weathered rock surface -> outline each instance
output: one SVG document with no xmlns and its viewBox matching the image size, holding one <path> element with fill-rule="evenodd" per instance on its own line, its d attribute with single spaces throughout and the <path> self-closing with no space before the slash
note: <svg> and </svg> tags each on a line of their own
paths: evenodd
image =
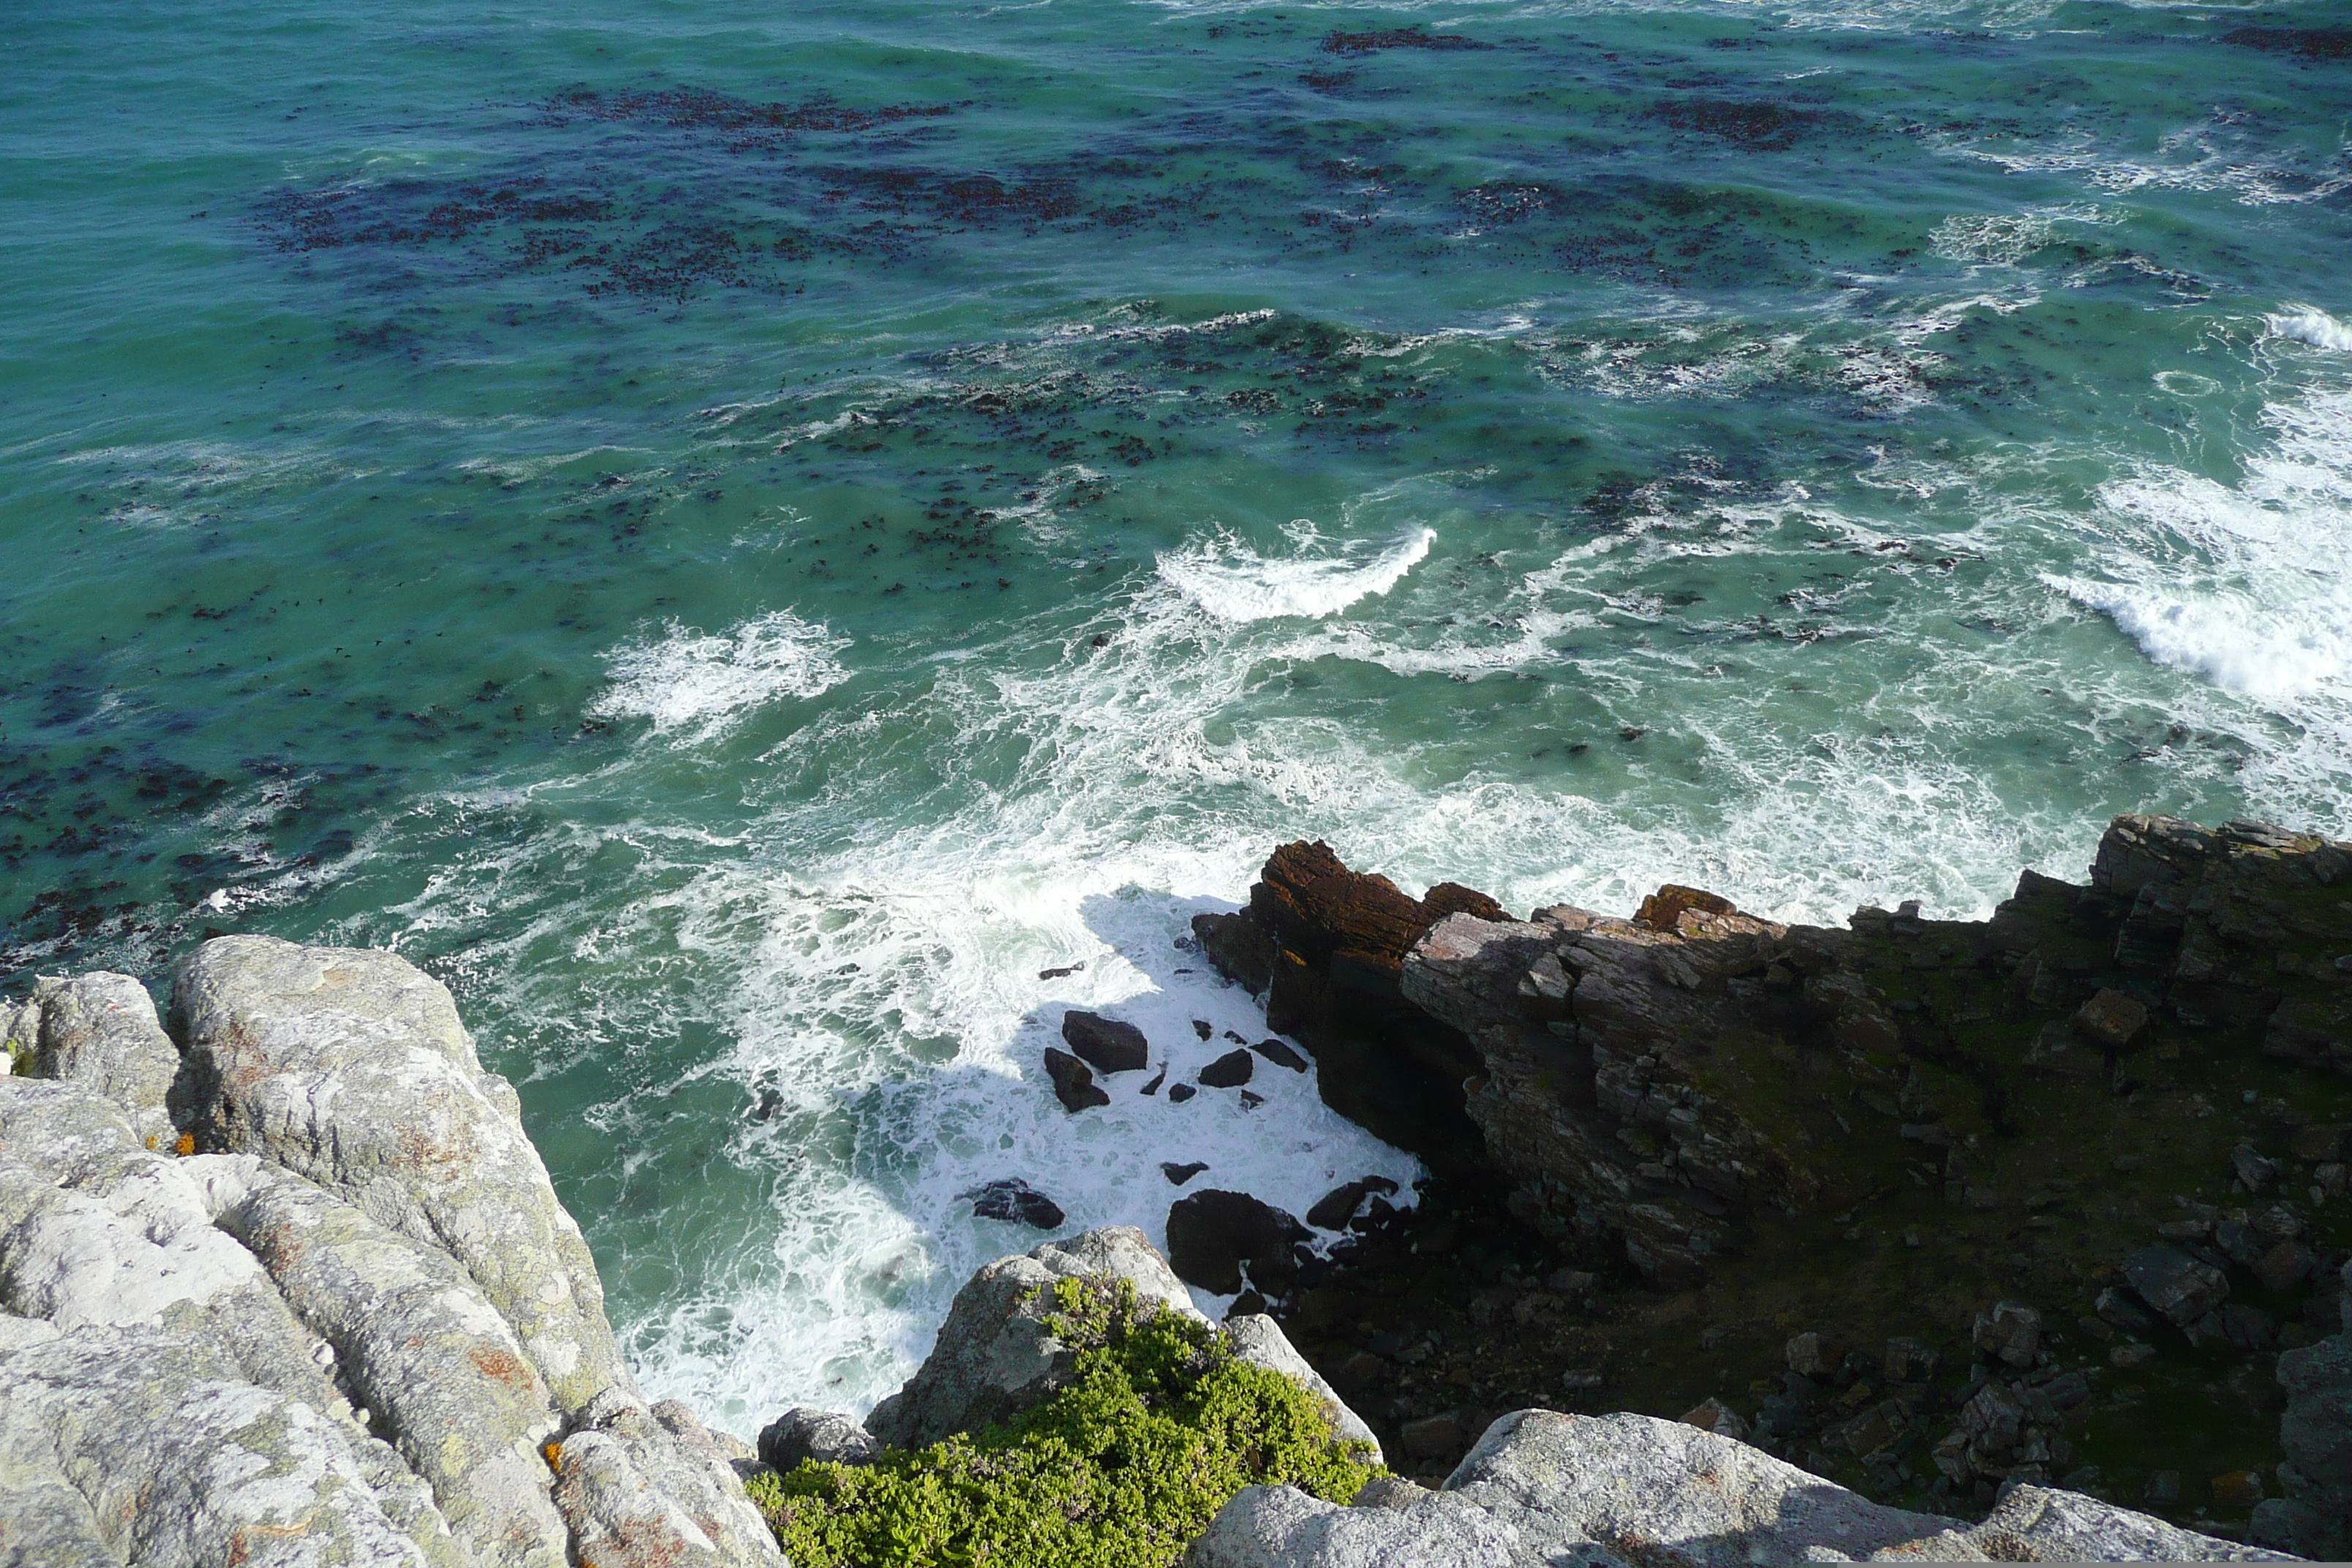
<svg viewBox="0 0 2352 1568">
<path fill-rule="evenodd" d="M 1149 1063 L 1149 1046 L 1147 1038 L 1137 1026 L 1088 1012 L 1074 1009 L 1065 1015 L 1061 1034 L 1073 1053 L 1096 1070 L 1108 1074 L 1141 1069 Z"/>
<path fill-rule="evenodd" d="M 1592 1417 L 1528 1409 L 1498 1419 L 1436 1493 L 1367 1496 L 1344 1510 L 1288 1488 L 1249 1488 L 1224 1508 L 1186 1558 L 1187 1568 L 1428 1568 L 1472 1563 L 1503 1568 L 1554 1568 L 1561 1563 L 1641 1564 L 1644 1568 L 1739 1568 L 1816 1561 L 2275 1560 L 2277 1554 L 2187 1531 L 2079 1494 L 2020 1486 L 1982 1525 L 1882 1506 L 1734 1440 L 1680 1423 L 1629 1415 Z"/>
<path fill-rule="evenodd" d="M 0 1553 L 9 1563 L 487 1564 L 777 1564 L 782 1560 L 730 1466 L 730 1447 L 677 1406 L 648 1411 L 620 1371 L 588 1256 L 521 1130 L 511 1089 L 480 1068 L 445 989 L 394 956 L 235 937 L 209 943 L 182 973 L 184 1053 L 159 1032 L 142 990 L 118 975 L 44 983 L 12 1019 L 14 1076 L 0 1077 Z M 173 1117 L 208 1152 L 181 1158 Z"/>
<path fill-rule="evenodd" d="M 880 1446 L 865 1426 L 846 1415 L 808 1407 L 793 1407 L 761 1429 L 757 1440 L 758 1461 L 782 1473 L 805 1462 L 858 1465 L 869 1462 Z"/>
<path fill-rule="evenodd" d="M 1066 1278 L 1125 1280 L 1132 1285 L 1139 1300 L 1202 1321 L 1184 1285 L 1139 1229 L 1117 1226 L 1094 1230 L 983 1267 L 957 1294 L 929 1356 L 904 1387 L 875 1406 L 864 1427 L 873 1440 L 891 1447 L 918 1448 L 1010 1416 L 1048 1398 L 1067 1384 L 1077 1354 L 1043 1321 L 1055 1308 L 1039 1290 Z M 1243 1315 L 1226 1324 L 1238 1357 L 1291 1378 L 1322 1401 L 1339 1436 L 1380 1447 L 1370 1427 L 1301 1357 L 1272 1318 Z M 787 1427 L 815 1432 L 818 1424 L 787 1417 Z"/>
<path fill-rule="evenodd" d="M 602 1310 L 602 1287 L 579 1227 L 557 1201 L 538 1152 L 523 1131 L 513 1089 L 481 1068 L 446 989 L 392 952 L 304 947 L 271 938 L 238 936 L 207 942 L 174 978 L 173 1012 L 184 1030 L 188 1070 L 200 1086 L 193 1125 L 200 1149 L 252 1152 L 320 1184 L 390 1230 L 450 1252 L 516 1331 L 562 1410 L 575 1412 L 603 1390 L 628 1381 Z"/>
<path fill-rule="evenodd" d="M 40 978 L 27 1001 L 13 1010 L 0 1005 L 0 1040 L 16 1061 L 15 1071 L 28 1077 L 77 1082 L 124 1111 L 142 1146 L 152 1148 L 169 1142 L 173 1133 L 165 1101 L 181 1063 L 178 1051 L 159 1023 L 152 998 L 134 977 L 96 971 L 73 979 Z"/>
</svg>

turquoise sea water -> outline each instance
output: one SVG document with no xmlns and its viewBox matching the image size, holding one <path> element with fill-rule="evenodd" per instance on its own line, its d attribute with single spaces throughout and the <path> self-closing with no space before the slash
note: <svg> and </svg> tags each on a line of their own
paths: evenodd
<svg viewBox="0 0 2352 1568">
<path fill-rule="evenodd" d="M 209 929 L 396 946 L 450 981 L 591 1237 L 644 1380 L 746 1433 L 787 1402 L 864 1405 L 901 1378 L 971 1267 L 1036 1237 L 969 1213 L 977 1183 L 1025 1178 L 1085 1224 L 1161 1222 L 1160 1159 L 1193 1159 L 1296 1211 L 1339 1180 L 1413 1165 L 1324 1112 L 1303 1077 L 1171 1106 L 1121 1079 L 1110 1109 L 1066 1119 L 1037 1067 L 1067 1005 L 1139 1017 L 1181 1077 L 1263 1024 L 1173 945 L 1191 912 L 1236 900 L 1274 842 L 1311 836 L 1395 877 L 1622 911 L 1661 879 L 1703 882 L 1762 912 L 1832 921 L 1863 900 L 1981 914 L 2026 865 L 2077 875 L 2107 815 L 2130 808 L 2352 826 L 2352 9 L 2029 0 L 1340 6 L 1208 4 L 73 5 L 25 0 L 0 22 L 15 67 L 0 88 L 0 848 L 5 979 L 101 964 L 155 977 Z"/>
</svg>

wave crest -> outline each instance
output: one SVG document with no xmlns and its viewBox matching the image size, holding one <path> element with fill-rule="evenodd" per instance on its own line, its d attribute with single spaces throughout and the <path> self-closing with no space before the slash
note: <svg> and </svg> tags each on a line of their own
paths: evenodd
<svg viewBox="0 0 2352 1568">
<path fill-rule="evenodd" d="M 669 622 L 659 637 L 623 646 L 605 657 L 613 685 L 589 707 L 593 717 L 649 719 L 656 734 L 687 731 L 694 741 L 712 740 L 734 728 L 749 711 L 780 698 L 813 698 L 847 679 L 849 672 L 835 656 L 852 642 L 785 609 L 744 622 L 727 633 L 711 635 Z"/>
<path fill-rule="evenodd" d="M 1366 561 L 1359 552 L 1334 557 L 1297 556 L 1270 560 L 1230 539 L 1220 539 L 1157 558 L 1160 578 L 1206 613 L 1224 622 L 1244 623 L 1280 617 L 1322 618 L 1337 614 L 1366 597 L 1387 595 L 1430 551 L 1436 531 L 1423 526 Z"/>
</svg>

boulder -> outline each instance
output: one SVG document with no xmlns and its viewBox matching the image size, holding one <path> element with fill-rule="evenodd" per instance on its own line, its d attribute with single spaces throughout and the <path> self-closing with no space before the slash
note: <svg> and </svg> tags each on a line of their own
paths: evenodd
<svg viewBox="0 0 2352 1568">
<path fill-rule="evenodd" d="M 1066 1384 L 1077 1353 L 1047 1330 L 1042 1320 L 1055 1309 L 1040 1291 L 1063 1278 L 1107 1278 L 1132 1282 L 1139 1300 L 1198 1318 L 1188 1289 L 1138 1229 L 1121 1226 L 1094 1230 L 990 1264 L 977 1272 L 955 1296 L 930 1354 L 906 1385 L 876 1405 L 865 1425 L 876 1440 L 896 1447 L 923 1447 L 954 1434 L 1003 1419 L 1045 1400 Z"/>
<path fill-rule="evenodd" d="M 16 1063 L 15 1071 L 32 1078 L 72 1083 L 115 1105 L 126 1115 L 142 1146 L 154 1149 L 170 1143 L 174 1133 L 165 1102 L 181 1064 L 179 1052 L 160 1025 L 152 1001 L 143 985 L 131 976 L 99 971 L 71 979 L 47 977 L 37 980 L 30 998 L 9 1017 L 0 1017 L 0 1039 Z"/>
<path fill-rule="evenodd" d="M 2021 1484 L 2006 1488 L 1990 1516 L 1965 1533 L 1990 1556 L 2000 1561 L 2284 1561 L 2281 1553 L 2185 1531 L 2155 1518 L 2079 1493 Z"/>
<path fill-rule="evenodd" d="M 1517 1530 L 1465 1500 L 1439 1492 L 1393 1507 L 1378 1500 L 1343 1509 L 1291 1487 L 1252 1487 L 1244 1489 L 1222 1509 L 1183 1557 L 1183 1568 L 1530 1568 L 1542 1561 L 1524 1553 Z M 1600 1553 L 1555 1561 L 1602 1568 L 1624 1568 L 1617 1560 Z"/>
<path fill-rule="evenodd" d="M 2160 1245 L 2139 1249 L 2127 1257 L 2122 1267 L 2125 1278 L 2144 1302 L 2185 1331 L 2199 1322 L 2225 1300 L 2230 1291 L 2225 1272 L 2174 1247 Z"/>
<path fill-rule="evenodd" d="M 1167 1225 L 1170 1264 L 1181 1279 L 1216 1295 L 1232 1295 L 1243 1288 L 1243 1268 L 1247 1266 L 1250 1282 L 1261 1290 L 1286 1286 L 1296 1278 L 1295 1248 L 1311 1235 L 1295 1217 L 1244 1193 L 1209 1189 L 1182 1197 L 1171 1206 Z"/>
<path fill-rule="evenodd" d="M 1107 1091 L 1094 1082 L 1092 1072 L 1086 1064 L 1071 1054 L 1048 1047 L 1044 1053 L 1044 1063 L 1056 1098 L 1067 1111 L 1074 1114 L 1087 1109 L 1109 1104 L 1109 1097 Z"/>
<path fill-rule="evenodd" d="M 1149 1059 L 1149 1042 L 1139 1028 L 1130 1024 L 1085 1011 L 1072 1010 L 1064 1016 L 1061 1037 L 1076 1057 L 1105 1075 L 1144 1068 Z"/>
<path fill-rule="evenodd" d="M 752 1563 L 788 1568 L 772 1533 L 710 1438 L 684 1407 L 673 1402 L 650 1407 L 633 1392 L 614 1386 L 593 1399 L 566 1436 L 548 1447 L 546 1461 L 555 1475 L 554 1500 L 572 1531 L 574 1562 L 604 1568 L 724 1568 Z"/>
<path fill-rule="evenodd" d="M 1276 1065 L 1296 1072 L 1303 1073 L 1307 1070 L 1309 1064 L 1307 1058 L 1287 1044 L 1278 1039 L 1267 1038 L 1255 1043 L 1250 1048 Z"/>
<path fill-rule="evenodd" d="M 1979 1352 L 2011 1367 L 2022 1368 L 2032 1365 L 2040 1354 L 2042 1328 L 2041 1313 L 2020 1302 L 2001 1301 L 1976 1318 L 1972 1331 L 1972 1343 Z"/>
<path fill-rule="evenodd" d="M 1255 1058 L 1248 1049 L 1236 1049 L 1217 1058 L 1202 1068 L 1197 1076 L 1198 1084 L 1207 1088 L 1237 1088 L 1249 1082 L 1253 1077 Z"/>
<path fill-rule="evenodd" d="M 1350 1182 L 1325 1194 L 1310 1207 L 1306 1217 L 1308 1224 L 1321 1229 L 1339 1231 L 1345 1228 L 1369 1197 L 1375 1194 L 1392 1196 L 1399 1191 L 1398 1184 L 1389 1178 L 1374 1176 Z"/>
<path fill-rule="evenodd" d="M 846 1415 L 797 1406 L 768 1425 L 759 1433 L 756 1448 L 758 1461 L 780 1472 L 788 1472 L 804 1461 L 855 1466 L 869 1463 L 881 1446 L 866 1428 Z"/>
<path fill-rule="evenodd" d="M 2140 1002 L 2118 991 L 2103 987 L 2077 1010 L 2072 1020 L 2074 1028 L 2088 1041 L 2111 1050 L 2130 1047 L 2146 1030 L 2150 1021 L 2149 1010 Z"/>
<path fill-rule="evenodd" d="M 1066 1217 L 1060 1206 L 1020 1179 L 1003 1178 L 959 1193 L 959 1199 L 973 1200 L 972 1215 L 976 1217 L 1018 1222 L 1041 1229 L 1055 1230 L 1064 1226 Z"/>
</svg>

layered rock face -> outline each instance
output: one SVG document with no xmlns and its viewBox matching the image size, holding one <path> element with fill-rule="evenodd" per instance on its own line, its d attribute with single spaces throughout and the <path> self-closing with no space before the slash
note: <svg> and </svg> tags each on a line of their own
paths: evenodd
<svg viewBox="0 0 2352 1568">
<path fill-rule="evenodd" d="M 1499 1418 L 1438 1490 L 1377 1481 L 1353 1507 L 1340 1509 L 1290 1488 L 1249 1488 L 1231 1501 L 1188 1552 L 1185 1568 L 1736 1568 L 1838 1560 L 1984 1561 L 2281 1560 L 2281 1554 L 2191 1532 L 2083 1495 L 2031 1487 L 2014 1488 L 1990 1518 L 1978 1524 L 1878 1505 L 1737 1441 L 1688 1425 L 1627 1414 L 1592 1418 L 1531 1409 Z"/>
<path fill-rule="evenodd" d="M 1990 1504 L 2000 1487 L 2122 1471 L 2131 1500 L 2247 1518 L 2266 1541 L 2336 1542 L 2352 1512 L 2352 1358 L 2315 1341 L 2337 1330 L 2352 1131 L 2352 847 L 2263 825 L 2121 817 L 2081 884 L 2029 873 L 1989 921 L 1942 921 L 1865 908 L 1840 930 L 1760 921 L 1701 889 L 1667 886 L 1626 920 L 1560 905 L 1521 919 L 1413 900 L 1307 845 L 1277 850 L 1246 910 L 1195 921 L 1196 937 L 1231 979 L 1275 994 L 1281 975 L 1328 1101 L 1451 1169 L 1489 1183 L 1557 1255 L 1501 1286 L 1536 1305 L 1533 1280 L 1563 1260 L 1642 1288 L 1566 1314 L 1555 1347 L 1570 1387 L 1670 1413 L 1713 1395 L 1765 1446 L 1883 1492 Z M 1478 1374 L 1433 1344 L 1425 1364 L 1304 1335 L 1302 1344 L 1359 1368 L 1340 1384 L 1375 1413 L 1476 1408 Z M 1339 960 L 1356 910 L 1383 953 L 1420 918 L 1384 991 Z M 1318 1323 L 1356 1321 L 1378 1293 L 1368 1273 L 1302 1304 Z M 1945 1368 L 1979 1373 L 1948 1390 L 1897 1345 L 1939 1346 Z M 1458 1105 L 1459 1120 L 1415 1144 L 1415 1106 Z M 1969 1341 L 1979 1317 L 1986 1333 L 2032 1321 L 2035 1343 Z M 1792 1329 L 1835 1345 L 1817 1365 L 1799 1365 Z M 2267 1461 L 2284 1384 L 2286 1464 Z M 2199 1470 L 2217 1442 L 2237 1458 Z M 1462 1288 L 1473 1325 L 1488 1302 Z"/>
<path fill-rule="evenodd" d="M 208 942 L 178 973 L 170 1036 L 137 981 L 115 974 L 43 983 L 3 1020 L 15 1072 L 0 1082 L 0 1552 L 20 1563 L 530 1564 L 781 1564 L 772 1536 L 745 1500 L 732 1464 L 749 1450 L 704 1430 L 683 1405 L 646 1405 L 618 1360 L 587 1248 L 522 1130 L 512 1088 L 481 1068 L 446 988 L 393 954 L 231 936 Z"/>
</svg>

